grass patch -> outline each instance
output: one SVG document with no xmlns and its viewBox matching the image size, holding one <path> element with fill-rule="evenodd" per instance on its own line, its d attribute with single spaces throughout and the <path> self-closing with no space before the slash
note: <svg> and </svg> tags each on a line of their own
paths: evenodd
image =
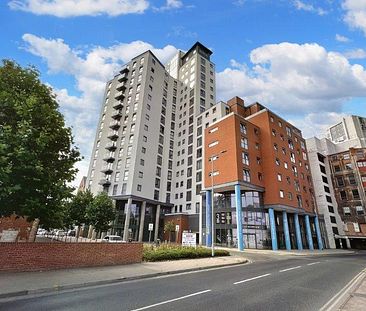
<svg viewBox="0 0 366 311">
<path fill-rule="evenodd" d="M 189 259 L 200 258 L 211 257 L 211 250 L 203 247 L 196 247 L 198 248 L 190 247 L 185 247 L 178 245 L 162 245 L 158 246 L 150 245 L 144 245 L 143 252 L 143 260 L 152 262 L 159 261 L 172 260 Z M 215 256 L 230 256 L 229 252 L 225 250 L 215 250 Z"/>
</svg>

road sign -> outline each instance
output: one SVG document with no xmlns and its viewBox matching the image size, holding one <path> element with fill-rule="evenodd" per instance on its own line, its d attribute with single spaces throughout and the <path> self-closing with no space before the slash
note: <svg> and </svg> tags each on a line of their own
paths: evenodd
<svg viewBox="0 0 366 311">
<path fill-rule="evenodd" d="M 178 224 L 177 226 L 176 224 L 175 231 L 178 232 L 179 232 L 179 228 L 180 229 Z"/>
<path fill-rule="evenodd" d="M 149 229 L 149 231 L 153 231 L 153 223 L 149 223 L 148 231 Z"/>
</svg>

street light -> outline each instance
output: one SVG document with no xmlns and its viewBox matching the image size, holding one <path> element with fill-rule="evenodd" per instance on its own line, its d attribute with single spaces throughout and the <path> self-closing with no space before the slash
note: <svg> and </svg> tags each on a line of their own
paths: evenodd
<svg viewBox="0 0 366 311">
<path fill-rule="evenodd" d="M 211 215 L 211 256 L 214 257 L 214 173 L 214 164 L 213 162 L 219 158 L 219 155 L 224 153 L 228 150 L 224 150 L 215 155 L 212 155 L 209 159 L 211 162 L 211 210 L 212 208 Z"/>
</svg>

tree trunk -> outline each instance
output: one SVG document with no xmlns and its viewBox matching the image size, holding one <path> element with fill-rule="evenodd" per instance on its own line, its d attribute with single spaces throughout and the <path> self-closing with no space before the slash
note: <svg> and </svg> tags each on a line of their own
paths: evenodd
<svg viewBox="0 0 366 311">
<path fill-rule="evenodd" d="M 35 242 L 36 236 L 38 230 L 38 226 L 40 221 L 38 218 L 34 220 L 32 224 L 32 227 L 29 234 L 28 241 L 29 242 Z"/>
</svg>

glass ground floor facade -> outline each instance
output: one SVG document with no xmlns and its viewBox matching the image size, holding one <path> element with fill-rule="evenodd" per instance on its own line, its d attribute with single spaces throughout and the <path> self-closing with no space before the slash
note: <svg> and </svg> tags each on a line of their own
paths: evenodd
<svg viewBox="0 0 366 311">
<path fill-rule="evenodd" d="M 263 193 L 256 191 L 240 191 L 240 196 L 237 191 L 227 191 L 220 193 L 214 193 L 213 203 L 211 193 L 205 193 L 202 198 L 203 208 L 203 239 L 206 245 L 211 245 L 211 239 L 213 239 L 215 245 L 229 247 L 242 248 L 265 249 L 321 249 L 326 244 L 320 232 L 324 231 L 324 226 L 319 225 L 319 219 L 313 215 L 307 215 L 302 211 L 296 212 L 294 209 L 276 206 L 272 207 L 264 206 L 263 201 Z M 212 224 L 210 219 L 213 219 L 214 225 L 212 237 Z M 212 216 L 212 202 L 214 207 Z M 239 203 L 241 208 L 236 208 Z"/>
</svg>

